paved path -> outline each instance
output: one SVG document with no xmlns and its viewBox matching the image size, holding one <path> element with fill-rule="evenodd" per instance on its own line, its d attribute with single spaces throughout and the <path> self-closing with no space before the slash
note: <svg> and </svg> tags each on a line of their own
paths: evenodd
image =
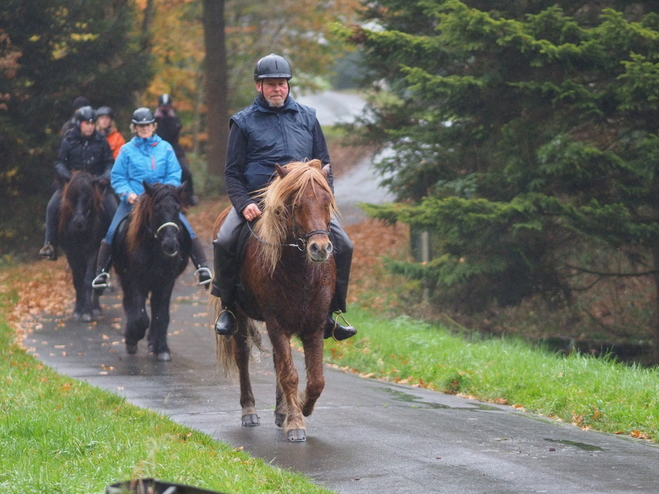
<svg viewBox="0 0 659 494">
<path fill-rule="evenodd" d="M 60 372 L 126 397 L 131 403 L 163 413 L 178 422 L 245 450 L 271 464 L 306 474 L 315 482 L 339 493 L 558 493 L 656 493 L 659 468 L 659 449 L 655 445 L 625 437 L 589 432 L 499 406 L 416 388 L 360 378 L 327 367 L 327 385 L 308 424 L 308 442 L 301 444 L 288 443 L 282 431 L 274 425 L 274 377 L 270 358 L 265 358 L 254 368 L 254 390 L 262 426 L 255 428 L 241 428 L 238 385 L 228 382 L 214 365 L 214 338 L 209 328 L 205 292 L 193 286 L 189 270 L 177 285 L 169 336 L 173 360 L 168 363 L 155 362 L 141 341 L 138 356 L 126 356 L 121 334 L 123 315 L 117 294 L 105 297 L 106 314 L 95 324 L 44 318 L 43 327 L 25 340 L 32 353 Z"/>
</svg>

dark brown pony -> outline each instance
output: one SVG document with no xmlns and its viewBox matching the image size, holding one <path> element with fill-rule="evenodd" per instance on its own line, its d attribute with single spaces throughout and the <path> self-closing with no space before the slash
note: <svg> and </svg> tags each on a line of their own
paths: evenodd
<svg viewBox="0 0 659 494">
<path fill-rule="evenodd" d="M 148 348 L 161 361 L 170 361 L 171 357 L 167 341 L 167 333 L 170 317 L 170 300 L 176 279 L 184 270 L 188 261 L 191 243 L 189 235 L 180 219 L 182 186 L 143 183 L 145 189 L 134 209 L 126 219 L 127 227 L 118 229 L 112 244 L 112 253 L 115 270 L 120 278 L 123 294 L 123 305 L 126 316 L 126 326 L 124 332 L 127 353 L 136 354 L 138 342 L 148 333 Z M 150 300 L 151 320 L 146 309 L 146 299 Z"/>
<path fill-rule="evenodd" d="M 76 299 L 74 311 L 74 318 L 90 322 L 101 310 L 97 293 L 92 289 L 91 282 L 95 274 L 96 260 L 101 240 L 109 226 L 109 219 L 114 212 L 103 212 L 102 192 L 98 183 L 88 172 L 77 171 L 63 188 L 59 222 L 59 239 L 72 272 L 73 283 L 76 293 Z"/>
<path fill-rule="evenodd" d="M 334 293 L 335 279 L 335 265 L 329 233 L 329 223 L 336 210 L 334 198 L 328 183 L 329 165 L 323 168 L 319 159 L 308 162 L 295 162 L 282 167 L 276 166 L 277 176 L 261 195 L 263 213 L 247 242 L 244 260 L 240 268 L 236 331 L 233 336 L 217 336 L 218 358 L 228 373 L 238 371 L 240 380 L 242 415 L 243 426 L 258 426 L 259 422 L 249 376 L 249 358 L 252 344 L 259 344 L 261 339 L 253 320 L 265 321 L 268 335 L 272 344 L 274 365 L 277 379 L 275 419 L 276 426 L 283 426 L 289 441 L 306 441 L 305 417 L 310 415 L 324 387 L 323 366 L 323 338 L 326 319 Z M 306 390 L 298 392 L 299 377 L 292 358 L 290 339 L 296 334 L 303 344 L 307 377 Z M 216 233 L 228 213 L 228 209 L 221 214 L 216 223 Z"/>
</svg>

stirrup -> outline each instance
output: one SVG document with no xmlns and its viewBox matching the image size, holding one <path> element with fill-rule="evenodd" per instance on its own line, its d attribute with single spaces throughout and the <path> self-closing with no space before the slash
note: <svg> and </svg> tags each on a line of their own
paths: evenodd
<svg viewBox="0 0 659 494">
<path fill-rule="evenodd" d="M 200 279 L 200 280 L 197 284 L 197 285 L 202 286 L 209 285 L 212 281 L 212 273 L 208 267 L 202 266 L 201 266 L 192 274 Z M 202 281 L 201 280 L 201 274 L 206 274 L 207 278 Z"/>
<path fill-rule="evenodd" d="M 96 289 L 107 288 L 110 286 L 109 283 L 110 276 L 109 272 L 103 271 L 92 280 L 92 288 Z"/>
<path fill-rule="evenodd" d="M 233 311 L 231 311 L 228 307 L 224 306 L 218 315 L 213 326 L 216 333 L 221 336 L 231 336 L 235 330 L 235 326 L 237 319 Z M 225 312 L 231 315 L 233 319 L 233 328 L 226 332 L 220 332 L 217 327 L 218 324 L 221 317 Z"/>
</svg>

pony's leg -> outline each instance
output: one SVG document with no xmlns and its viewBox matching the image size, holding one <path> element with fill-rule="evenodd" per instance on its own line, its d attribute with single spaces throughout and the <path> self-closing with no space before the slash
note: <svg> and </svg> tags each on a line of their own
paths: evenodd
<svg viewBox="0 0 659 494">
<path fill-rule="evenodd" d="M 323 330 L 319 330 L 311 333 L 304 334 L 302 340 L 304 351 L 307 376 L 307 385 L 305 391 L 300 398 L 302 405 L 302 412 L 305 417 L 311 415 L 317 400 L 320 396 L 325 386 L 325 382 L 323 372 Z"/>
<path fill-rule="evenodd" d="M 149 344 L 158 361 L 170 361 L 171 357 L 170 350 L 167 343 L 167 332 L 170 320 L 170 301 L 174 283 L 172 282 L 159 289 L 153 290 L 150 301 L 151 309 L 151 325 L 149 329 Z"/>
<path fill-rule="evenodd" d="M 71 260 L 74 262 L 69 262 L 71 269 L 76 298 L 73 316 L 76 319 L 91 320 L 91 318 L 87 319 L 85 317 L 85 299 L 84 294 L 85 290 L 84 283 L 84 270 L 80 263 L 74 259 Z M 86 315 L 92 315 L 90 313 Z"/>
<path fill-rule="evenodd" d="M 123 301 L 124 310 L 127 320 L 124 334 L 127 353 L 134 354 L 137 352 L 137 344 L 144 336 L 149 325 L 149 317 L 145 309 L 146 295 L 136 288 L 126 284 L 122 287 L 124 292 Z"/>
<path fill-rule="evenodd" d="M 286 403 L 284 397 L 283 392 L 278 380 L 277 379 L 276 386 L 276 407 L 274 412 L 275 416 L 275 423 L 277 427 L 282 427 L 286 419 L 287 413 Z M 276 356 L 273 351 L 273 362 L 276 369 Z"/>
<path fill-rule="evenodd" d="M 277 380 L 282 391 L 287 411 L 286 419 L 284 423 L 284 429 L 287 435 L 289 441 L 296 442 L 306 441 L 306 428 L 298 392 L 299 378 L 292 359 L 292 355 L 289 337 L 283 334 L 281 328 L 275 327 L 271 324 L 267 324 L 268 332 L 273 348 L 273 354 L 276 355 L 275 362 L 275 369 Z"/>
<path fill-rule="evenodd" d="M 248 338 L 248 324 L 251 324 L 243 314 L 238 314 L 236 333 L 233 335 L 234 341 L 233 349 L 235 362 L 239 372 L 240 390 L 240 402 L 242 410 L 242 425 L 245 427 L 252 427 L 261 425 L 255 406 L 255 399 L 253 393 L 249 372 L 250 346 Z"/>
</svg>

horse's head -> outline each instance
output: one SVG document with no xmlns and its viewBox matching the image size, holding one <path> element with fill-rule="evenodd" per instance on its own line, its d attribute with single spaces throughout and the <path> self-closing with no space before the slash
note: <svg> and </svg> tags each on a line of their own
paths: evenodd
<svg viewBox="0 0 659 494">
<path fill-rule="evenodd" d="M 134 217 L 131 223 L 127 234 L 128 242 L 132 250 L 136 249 L 141 237 L 145 236 L 151 236 L 159 241 L 163 253 L 169 257 L 177 256 L 180 250 L 179 233 L 182 227 L 180 219 L 182 186 L 177 187 L 158 183 L 151 185 L 143 181 L 145 192 L 141 197 L 133 213 Z"/>
<path fill-rule="evenodd" d="M 83 233 L 89 230 L 93 219 L 101 204 L 101 193 L 97 185 L 97 180 L 92 177 L 88 172 L 80 171 L 74 172 L 70 180 L 65 186 L 62 192 L 62 199 L 60 219 L 60 230 L 65 230 L 72 234 Z"/>
<path fill-rule="evenodd" d="M 323 167 L 319 159 L 306 162 L 295 162 L 282 167 L 276 164 L 277 176 L 262 194 L 264 213 L 260 226 L 260 233 L 272 247 L 271 252 L 263 253 L 272 267 L 280 256 L 282 246 L 294 244 L 301 250 L 306 250 L 309 261 L 316 263 L 325 262 L 332 255 L 333 247 L 329 237 L 329 223 L 336 210 L 336 205 L 328 180 L 330 170 L 329 165 Z"/>
</svg>

